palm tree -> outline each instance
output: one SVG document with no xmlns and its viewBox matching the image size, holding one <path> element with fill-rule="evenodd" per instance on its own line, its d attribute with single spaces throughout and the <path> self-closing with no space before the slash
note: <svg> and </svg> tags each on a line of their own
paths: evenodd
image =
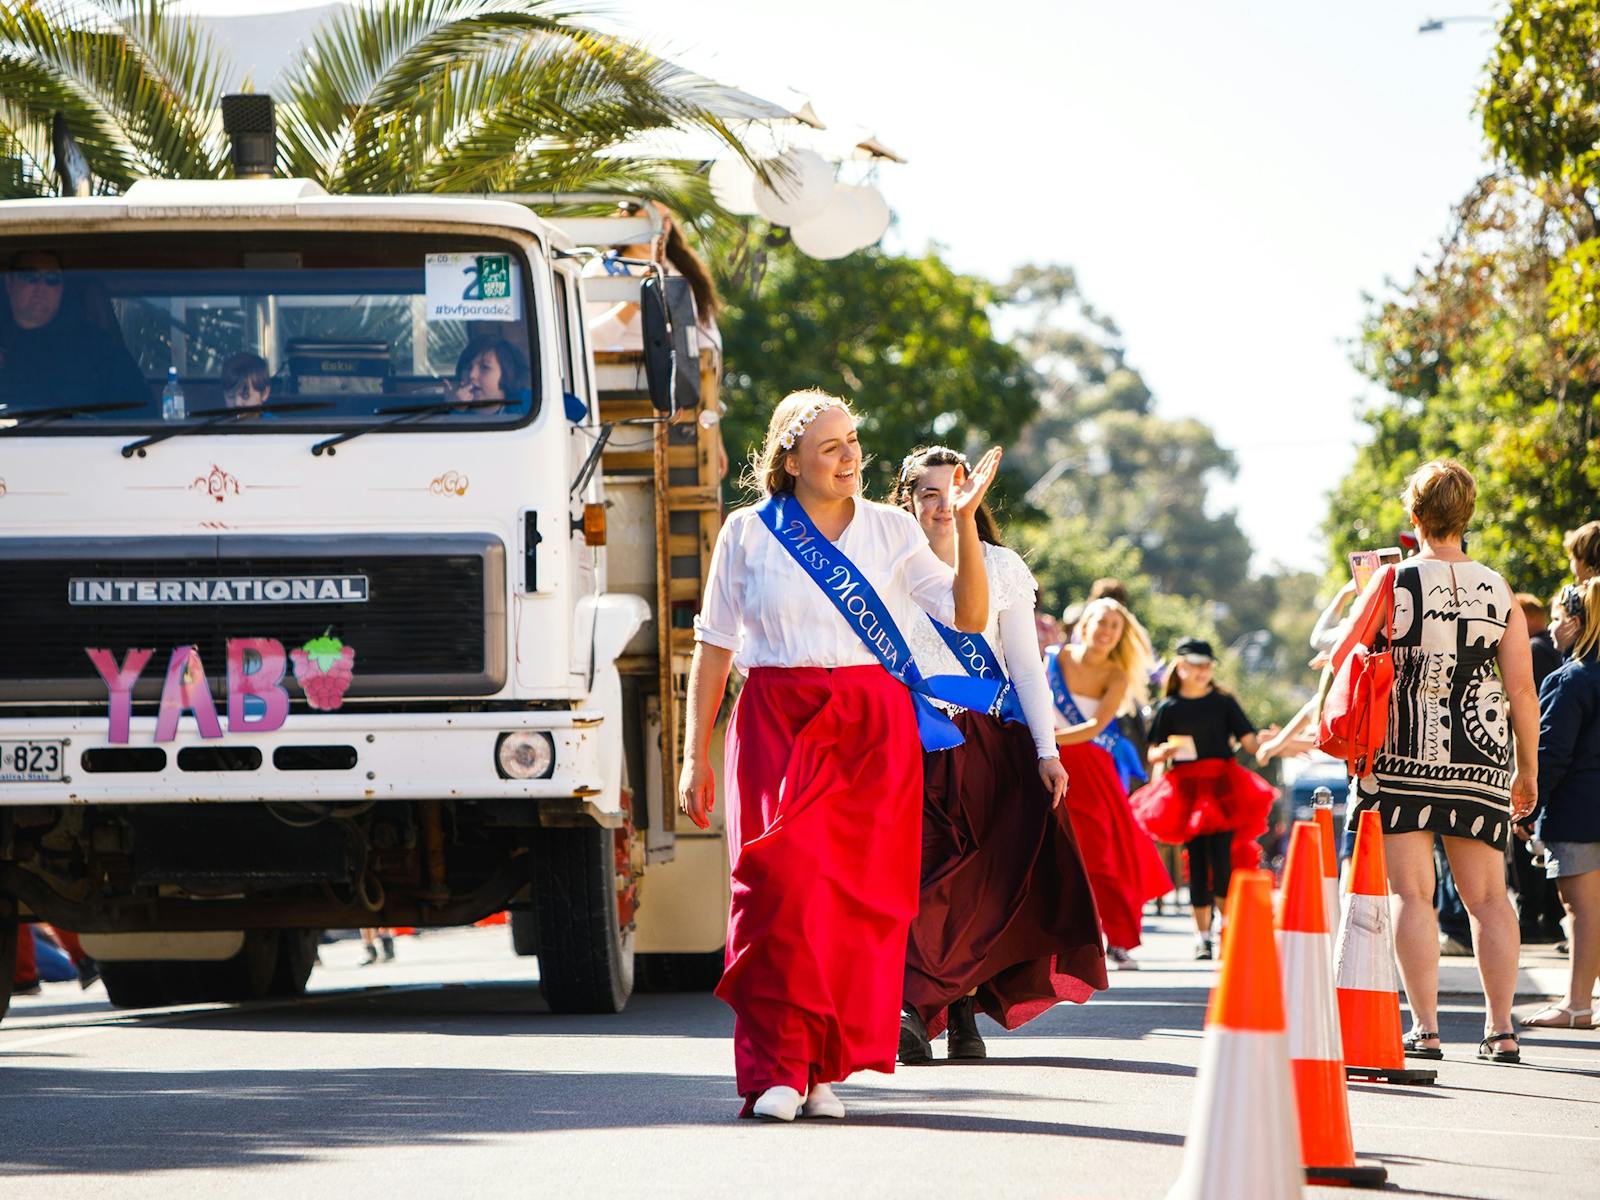
<svg viewBox="0 0 1600 1200">
<path fill-rule="evenodd" d="M 314 179 L 332 192 L 391 193 L 435 191 L 562 192 L 624 189 L 658 196 L 688 212 L 704 212 L 709 202 L 703 180 L 688 162 L 629 155 L 627 143 L 653 131 L 696 128 L 739 150 L 738 141 L 717 109 L 723 89 L 628 42 L 583 28 L 578 14 L 549 0 L 369 0 L 326 19 L 281 81 L 279 173 Z M 201 21 L 170 11 L 170 0 L 0 0 L 0 196 L 45 195 L 55 190 L 51 121 L 60 112 L 83 151 L 99 191 L 120 192 L 140 177 L 217 178 L 231 174 L 217 113 L 232 68 Z"/>
</svg>

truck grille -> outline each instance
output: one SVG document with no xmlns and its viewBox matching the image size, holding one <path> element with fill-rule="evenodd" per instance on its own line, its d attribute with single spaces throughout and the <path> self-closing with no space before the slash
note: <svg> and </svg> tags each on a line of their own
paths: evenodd
<svg viewBox="0 0 1600 1200">
<path fill-rule="evenodd" d="M 349 537 L 219 537 L 132 539 L 0 539 L 0 626 L 8 647 L 0 656 L 0 700 L 100 701 L 107 692 L 84 648 L 107 647 L 120 661 L 130 647 L 156 649 L 138 684 L 135 699 L 157 700 L 172 647 L 197 645 L 220 709 L 224 705 L 225 642 L 235 637 L 273 637 L 290 650 L 327 631 L 355 649 L 355 671 L 347 697 L 489 695 L 505 684 L 504 548 L 497 538 L 475 535 L 360 535 Z M 323 578 L 365 577 L 366 602 L 239 602 L 223 605 L 153 603 L 141 605 L 69 604 L 71 580 L 159 580 Z M 303 702 L 291 685 L 296 709 Z"/>
</svg>

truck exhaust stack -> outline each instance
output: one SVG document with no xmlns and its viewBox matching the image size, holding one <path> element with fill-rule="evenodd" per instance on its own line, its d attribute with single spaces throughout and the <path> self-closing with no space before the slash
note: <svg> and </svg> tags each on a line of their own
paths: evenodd
<svg viewBox="0 0 1600 1200">
<path fill-rule="evenodd" d="M 221 105 L 223 125 L 232 146 L 235 177 L 239 179 L 261 179 L 273 177 L 276 157 L 276 144 L 274 103 L 269 94 L 235 94 L 222 97 Z"/>
</svg>

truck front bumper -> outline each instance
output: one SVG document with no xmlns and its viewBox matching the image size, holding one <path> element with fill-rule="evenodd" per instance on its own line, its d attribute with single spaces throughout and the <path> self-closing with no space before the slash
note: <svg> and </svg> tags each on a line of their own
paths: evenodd
<svg viewBox="0 0 1600 1200">
<path fill-rule="evenodd" d="M 64 742 L 64 779 L 51 782 L 0 781 L 0 806 L 89 804 L 298 802 L 347 803 L 371 800 L 526 799 L 580 808 L 603 821 L 619 801 L 604 794 L 599 710 L 490 713 L 436 713 L 291 715 L 282 728 L 267 734 L 241 733 L 207 741 L 187 721 L 175 741 L 156 744 L 154 717 L 133 719 L 127 746 L 108 744 L 106 718 L 0 718 L 0 741 Z M 548 778 L 522 780 L 503 778 L 495 763 L 501 734 L 537 730 L 551 738 L 555 758 Z M 194 748 L 227 749 L 230 769 L 215 769 L 215 757 L 183 753 Z M 304 763 L 308 757 L 340 760 L 338 768 L 284 769 L 283 764 Z M 103 751 L 141 751 L 121 758 L 130 769 L 118 770 L 119 757 Z"/>
</svg>

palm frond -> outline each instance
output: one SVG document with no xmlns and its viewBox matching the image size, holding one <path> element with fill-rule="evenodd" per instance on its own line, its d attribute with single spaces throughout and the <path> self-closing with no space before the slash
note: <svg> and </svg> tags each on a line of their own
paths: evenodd
<svg viewBox="0 0 1600 1200">
<path fill-rule="evenodd" d="M 332 190 L 347 190 L 342 168 L 375 127 L 412 102 L 431 79 L 460 62 L 473 59 L 528 33 L 561 36 L 576 28 L 568 23 L 576 14 L 548 0 L 377 0 L 342 11 L 326 21 L 290 68 L 287 77 L 290 106 L 284 121 L 284 150 L 290 172 L 317 179 Z"/>
<path fill-rule="evenodd" d="M 564 157 L 580 163 L 648 132 L 697 125 L 744 153 L 726 123 L 704 102 L 713 98 L 713 85 L 638 48 L 582 30 L 564 37 L 523 36 L 493 51 L 441 70 L 400 109 L 375 122 L 340 174 L 353 189 L 367 191 L 428 190 L 483 191 L 505 188 L 513 178 L 527 178 L 531 159 L 541 164 L 538 173 L 549 178 L 566 174 L 558 166 Z"/>
<path fill-rule="evenodd" d="M 221 139 L 214 120 L 226 61 L 207 32 L 194 19 L 170 14 L 167 0 L 0 0 L 0 49 L 15 80 L 31 80 L 33 92 L 54 91 L 96 174 L 120 187 L 139 174 L 172 177 L 215 177 L 221 170 Z"/>
<path fill-rule="evenodd" d="M 133 147 L 116 121 L 104 109 L 61 76 L 0 42 L 0 105 L 4 106 L 0 121 L 6 135 L 29 161 L 28 172 L 37 182 L 22 190 L 25 195 L 49 194 L 53 189 L 55 168 L 50 125 L 56 112 L 62 113 L 89 162 L 94 178 L 116 190 L 127 186 L 135 176 Z"/>
</svg>

